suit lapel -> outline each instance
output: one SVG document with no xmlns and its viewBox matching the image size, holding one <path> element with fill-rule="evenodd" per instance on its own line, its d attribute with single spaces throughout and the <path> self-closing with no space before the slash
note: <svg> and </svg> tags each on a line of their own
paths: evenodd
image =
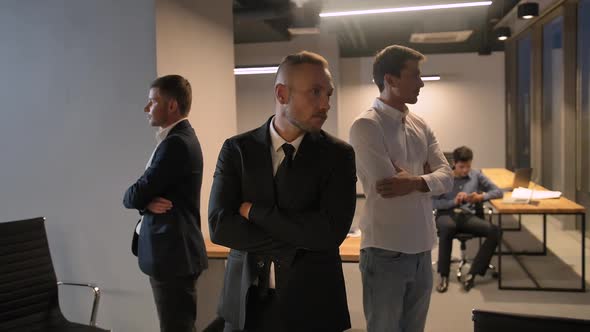
<svg viewBox="0 0 590 332">
<path fill-rule="evenodd" d="M 252 150 L 247 152 L 252 154 L 252 160 L 256 161 L 256 167 L 253 168 L 253 178 L 256 179 L 256 185 L 264 191 L 254 190 L 258 193 L 264 197 L 257 197 L 257 199 L 261 199 L 268 202 L 274 202 L 275 198 L 275 192 L 273 168 L 272 164 L 271 147 L 272 146 L 270 138 L 269 126 L 273 117 L 271 117 L 265 124 L 253 132 L 254 139 L 257 143 Z"/>
<path fill-rule="evenodd" d="M 321 133 L 306 133 L 300 145 L 296 155 L 294 159 L 294 165 L 308 165 L 312 164 L 314 160 L 318 160 L 321 156 L 321 152 L 322 148 L 321 144 L 322 140 L 321 137 Z M 297 170 L 300 167 L 294 166 Z"/>
</svg>

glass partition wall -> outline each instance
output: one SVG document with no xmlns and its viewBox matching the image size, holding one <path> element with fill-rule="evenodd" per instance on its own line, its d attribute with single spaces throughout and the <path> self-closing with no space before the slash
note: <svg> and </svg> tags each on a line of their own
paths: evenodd
<svg viewBox="0 0 590 332">
<path fill-rule="evenodd" d="M 552 7 L 520 31 L 513 32 L 513 37 L 506 42 L 506 130 L 507 148 L 506 152 L 507 168 L 534 167 L 533 179 L 548 189 L 562 191 L 565 197 L 574 200 L 590 209 L 590 7 L 590 0 L 577 1 L 556 1 Z"/>
</svg>

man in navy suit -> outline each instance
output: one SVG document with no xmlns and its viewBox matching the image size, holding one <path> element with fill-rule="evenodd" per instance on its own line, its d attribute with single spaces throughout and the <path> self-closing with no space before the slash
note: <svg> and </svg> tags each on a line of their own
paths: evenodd
<svg viewBox="0 0 590 332">
<path fill-rule="evenodd" d="M 144 109 L 151 126 L 159 127 L 156 137 L 157 145 L 148 162 L 144 173 L 125 193 L 123 203 L 126 208 L 137 209 L 142 216 L 135 229 L 132 247 L 133 253 L 137 256 L 140 269 L 149 276 L 162 332 L 195 332 L 196 310 L 196 281 L 201 272 L 207 268 L 207 257 L 200 222 L 200 192 L 202 180 L 203 162 L 201 147 L 193 129 L 187 119 L 191 105 L 192 93 L 190 83 L 180 75 L 168 75 L 156 79 L 150 86 L 148 102 Z"/>
<path fill-rule="evenodd" d="M 212 241 L 230 248 L 218 314 L 226 321 L 225 331 L 272 332 L 341 332 L 351 327 L 339 248 L 345 238 L 353 219 L 356 197 L 356 177 L 354 152 L 351 146 L 321 130 L 330 107 L 329 100 L 334 88 L 326 59 L 309 51 L 286 56 L 280 65 L 275 82 L 275 114 L 259 128 L 231 138 L 224 143 L 217 164 L 209 204 L 209 222 Z"/>
</svg>

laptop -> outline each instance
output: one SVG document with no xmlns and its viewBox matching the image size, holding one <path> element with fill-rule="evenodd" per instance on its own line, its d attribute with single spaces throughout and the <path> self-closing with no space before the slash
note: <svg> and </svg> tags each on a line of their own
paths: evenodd
<svg viewBox="0 0 590 332">
<path fill-rule="evenodd" d="M 512 186 L 503 188 L 500 188 L 504 191 L 511 191 L 514 189 L 521 187 L 527 188 L 529 187 L 529 183 L 531 180 L 533 169 L 531 168 L 519 168 L 521 169 L 516 169 L 514 173 L 514 178 Z"/>
</svg>

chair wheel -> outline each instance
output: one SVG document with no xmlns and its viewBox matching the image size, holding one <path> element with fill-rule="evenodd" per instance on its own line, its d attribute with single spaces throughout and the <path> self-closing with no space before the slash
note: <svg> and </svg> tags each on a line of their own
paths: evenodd
<svg viewBox="0 0 590 332">
<path fill-rule="evenodd" d="M 459 272 L 456 274 L 457 280 L 460 284 L 462 281 L 462 274 L 463 273 Z"/>
<path fill-rule="evenodd" d="M 491 275 L 493 277 L 491 278 L 498 279 L 499 273 L 497 271 L 493 271 Z"/>
</svg>

